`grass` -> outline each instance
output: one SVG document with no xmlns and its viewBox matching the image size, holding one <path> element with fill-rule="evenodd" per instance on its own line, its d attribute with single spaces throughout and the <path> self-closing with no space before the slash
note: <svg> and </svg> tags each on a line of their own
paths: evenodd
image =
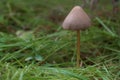
<svg viewBox="0 0 120 80">
<path fill-rule="evenodd" d="M 119 46 L 120 48 L 119 25 L 120 23 L 119 14 L 115 16 L 115 17 L 110 15 L 110 17 L 100 16 L 97 17 L 92 19 L 93 24 L 92 27 L 85 31 L 81 33 L 81 57 L 83 62 L 83 66 L 81 68 L 77 68 L 75 67 L 76 61 L 76 50 L 75 46 L 76 40 L 76 36 L 75 32 L 63 30 L 60 25 L 60 24 L 62 20 L 59 21 L 59 15 L 53 14 L 52 11 L 53 11 L 59 8 L 63 10 L 57 13 L 62 13 L 62 15 L 63 19 L 64 17 L 74 5 L 79 4 L 80 6 L 80 1 L 76 1 L 70 0 L 68 4 L 68 0 L 63 1 L 61 0 L 52 1 L 48 0 L 40 0 L 42 1 L 37 0 L 31 1 L 33 0 L 10 0 L 6 1 L 2 0 L 0 4 L 0 8 L 1 12 L 0 15 L 0 31 L 1 29 L 0 36 L 0 80 L 119 80 L 120 76 L 120 53 Z M 54 15 L 58 19 L 53 19 L 50 17 Z M 31 30 L 27 31 L 23 28 L 28 28 Z M 53 5 L 58 7 L 54 9 Z M 108 8 L 111 9 L 110 5 L 106 7 L 110 7 Z M 85 10 L 89 13 L 90 15 L 89 10 Z M 117 16 L 118 20 L 114 18 Z M 50 14 L 47 13 L 52 13 Z"/>
</svg>

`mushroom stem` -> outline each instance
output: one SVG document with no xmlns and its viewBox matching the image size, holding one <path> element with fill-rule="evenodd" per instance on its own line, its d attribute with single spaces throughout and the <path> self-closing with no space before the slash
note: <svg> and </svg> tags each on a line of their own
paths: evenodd
<svg viewBox="0 0 120 80">
<path fill-rule="evenodd" d="M 77 67 L 80 67 L 80 30 L 77 30 Z"/>
</svg>

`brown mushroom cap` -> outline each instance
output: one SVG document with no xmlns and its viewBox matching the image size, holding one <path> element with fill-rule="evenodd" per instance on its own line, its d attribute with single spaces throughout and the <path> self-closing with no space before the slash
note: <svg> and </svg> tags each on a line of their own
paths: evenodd
<svg viewBox="0 0 120 80">
<path fill-rule="evenodd" d="M 62 26 L 64 29 L 73 30 L 84 30 L 88 28 L 91 24 L 90 18 L 88 16 L 80 6 L 75 6 L 70 12 L 65 19 L 62 25 Z"/>
</svg>

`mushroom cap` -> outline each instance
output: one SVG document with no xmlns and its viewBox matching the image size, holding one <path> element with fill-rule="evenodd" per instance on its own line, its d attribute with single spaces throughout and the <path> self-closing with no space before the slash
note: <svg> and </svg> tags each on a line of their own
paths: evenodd
<svg viewBox="0 0 120 80">
<path fill-rule="evenodd" d="M 73 30 L 84 30 L 88 28 L 89 26 L 90 28 L 91 22 L 91 21 L 89 17 L 88 16 L 80 6 L 75 6 L 70 12 L 65 19 L 62 25 L 62 26 L 64 29 Z"/>
</svg>

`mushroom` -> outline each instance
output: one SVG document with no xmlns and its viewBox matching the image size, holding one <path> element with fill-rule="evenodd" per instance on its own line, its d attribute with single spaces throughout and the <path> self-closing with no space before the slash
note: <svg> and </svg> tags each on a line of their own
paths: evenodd
<svg viewBox="0 0 120 80">
<path fill-rule="evenodd" d="M 80 57 L 80 31 L 83 30 L 88 29 L 86 28 L 90 27 L 91 23 L 91 21 L 89 17 L 80 6 L 75 6 L 70 12 L 65 19 L 62 25 L 63 29 L 72 30 L 76 31 L 77 33 L 77 67 L 80 67 L 80 62 L 81 64 Z"/>
</svg>

